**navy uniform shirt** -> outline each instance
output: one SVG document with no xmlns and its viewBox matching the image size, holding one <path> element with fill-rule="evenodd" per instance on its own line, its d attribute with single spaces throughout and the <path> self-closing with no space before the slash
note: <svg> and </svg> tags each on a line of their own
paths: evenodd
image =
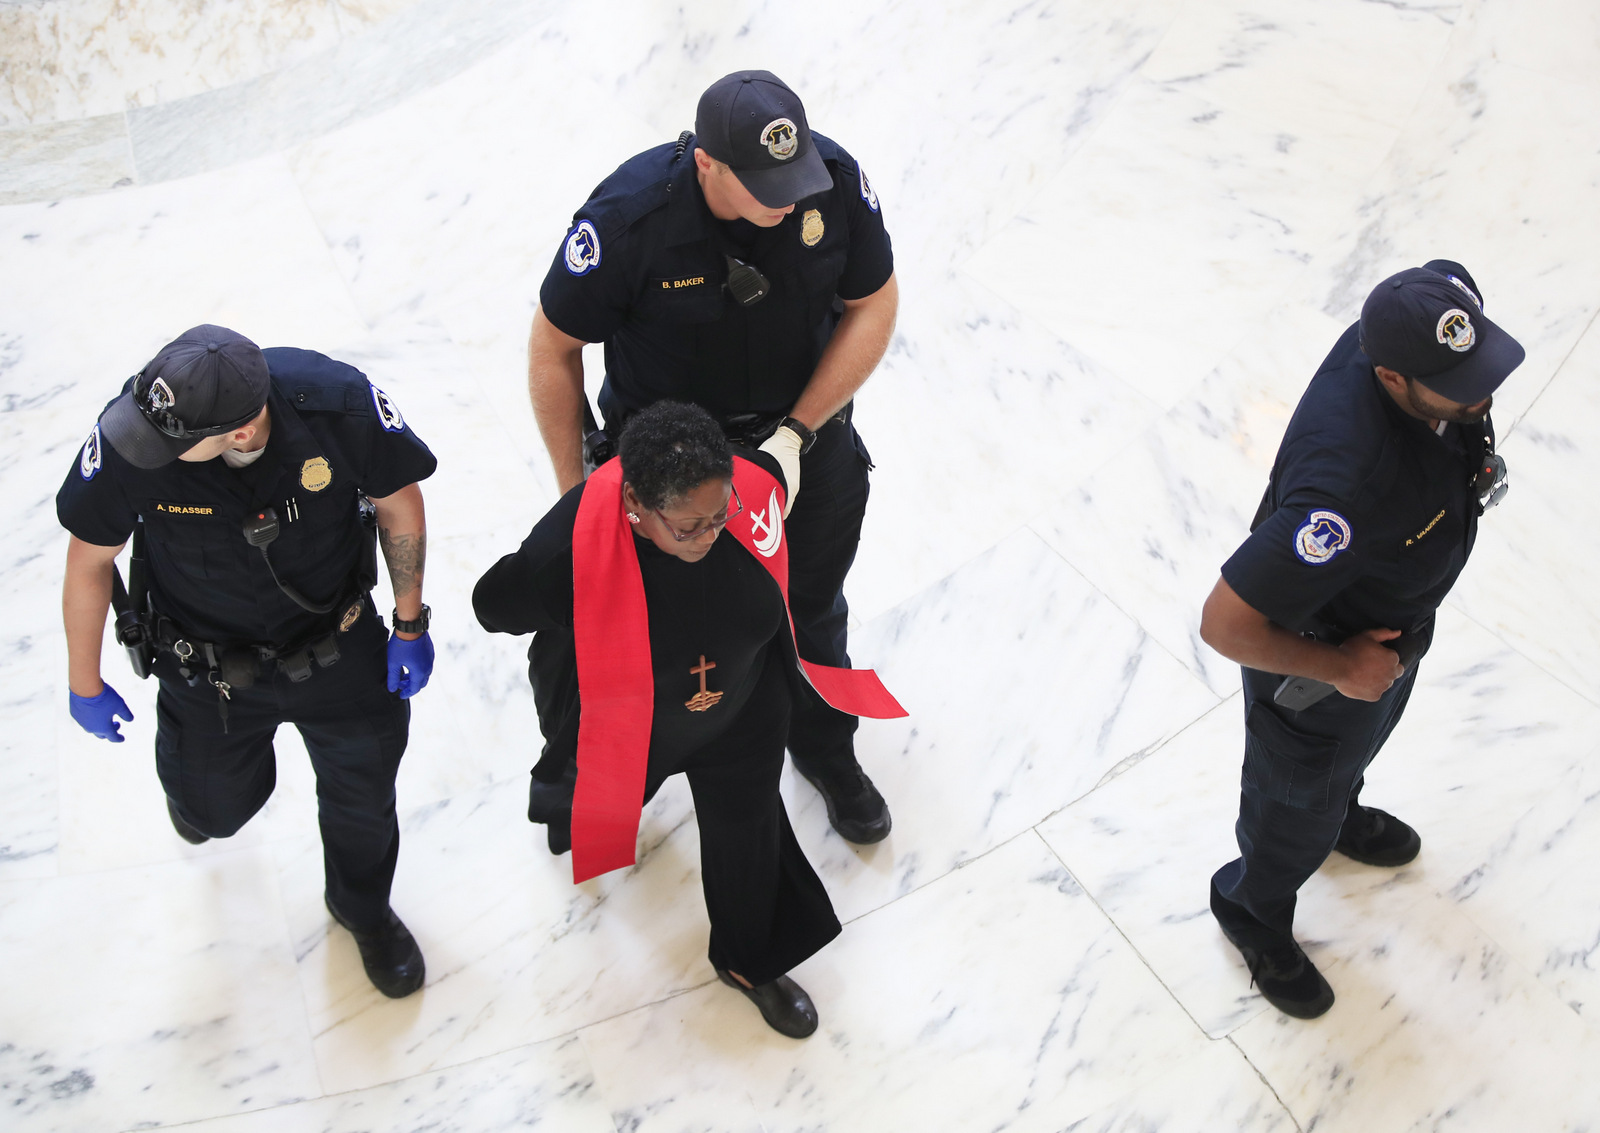
<svg viewBox="0 0 1600 1133">
<path fill-rule="evenodd" d="M 1472 484 L 1491 424 L 1448 424 L 1442 435 L 1402 410 L 1383 387 L 1359 344 L 1359 324 L 1346 331 L 1314 377 L 1291 420 L 1277 456 L 1267 494 L 1251 534 L 1222 568 L 1222 576 L 1244 601 L 1276 623 L 1293 631 L 1317 630 L 1338 639 L 1372 628 L 1415 630 L 1429 619 L 1452 587 L 1474 544 L 1480 507 Z"/>
<path fill-rule="evenodd" d="M 371 386 L 361 371 L 315 352 L 286 347 L 263 351 L 271 375 L 269 439 L 263 455 L 248 467 L 232 469 L 220 457 L 200 463 L 174 461 L 158 469 L 142 470 L 126 463 L 95 427 L 57 495 L 60 523 L 82 541 L 114 547 L 127 541 L 142 515 L 151 604 L 195 639 L 225 644 L 288 645 L 327 625 L 338 613 L 319 615 L 304 610 L 280 591 L 259 551 L 247 543 L 241 529 L 248 515 L 268 505 L 277 510 L 282 532 L 267 550 L 279 577 L 313 603 L 326 603 L 346 596 L 368 544 L 359 522 L 357 493 L 383 498 L 432 474 L 437 461 L 385 394 Z"/>
<path fill-rule="evenodd" d="M 601 184 L 578 213 L 541 287 L 544 314 L 557 329 L 586 342 L 604 342 L 607 376 L 599 401 L 609 419 L 665 398 L 692 401 L 721 418 L 745 412 L 786 413 L 798 399 L 838 322 L 838 301 L 865 298 L 881 288 L 893 272 L 893 256 L 875 192 L 853 158 L 829 139 L 813 133 L 816 148 L 835 179 L 832 188 L 803 200 L 775 228 L 763 229 L 742 220 L 722 222 L 711 215 L 697 180 L 692 138 L 679 156 L 675 143 L 658 146 L 630 159 Z M 751 308 L 741 307 L 726 290 L 726 254 L 757 267 L 771 282 L 770 293 Z"/>
</svg>

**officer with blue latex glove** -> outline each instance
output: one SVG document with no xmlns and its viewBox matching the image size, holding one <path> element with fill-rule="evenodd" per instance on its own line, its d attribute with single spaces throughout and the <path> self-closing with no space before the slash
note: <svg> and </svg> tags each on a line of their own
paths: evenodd
<svg viewBox="0 0 1600 1133">
<path fill-rule="evenodd" d="M 427 686 L 434 663 L 435 651 L 429 635 L 425 630 L 419 634 L 407 634 L 397 628 L 388 641 L 387 652 L 387 686 L 390 692 L 398 693 L 400 699 L 409 699 Z"/>
<path fill-rule="evenodd" d="M 192 845 L 235 834 L 267 803 L 274 785 L 274 737 L 285 724 L 298 728 L 320 789 L 338 800 L 320 811 L 326 903 L 331 919 L 351 933 L 369 979 L 387 997 L 409 996 L 425 983 L 426 964 L 417 941 L 389 903 L 399 846 L 395 779 L 409 741 L 410 696 L 424 687 L 433 661 L 423 589 L 427 524 L 421 487 L 438 463 L 389 396 L 357 369 L 317 352 L 291 347 L 262 348 L 234 330 L 208 324 L 192 328 L 162 348 L 101 412 L 57 493 L 57 515 L 69 532 L 63 604 L 72 715 L 88 732 L 121 742 L 118 720 L 133 718 L 120 696 L 102 683 L 101 652 L 108 609 L 117 600 L 115 558 L 127 543 L 144 568 L 127 601 L 147 636 L 148 674 L 156 679 L 155 762 L 174 832 Z M 371 597 L 380 570 L 374 536 L 393 585 L 393 641 Z"/>
<path fill-rule="evenodd" d="M 119 693 L 110 684 L 104 684 L 101 692 L 93 697 L 83 697 L 69 689 L 69 706 L 72 717 L 84 730 L 97 737 L 115 743 L 125 742 L 126 737 L 120 733 L 117 717 L 130 723 L 135 717 Z M 429 661 L 431 666 L 431 646 L 429 652 Z"/>
</svg>

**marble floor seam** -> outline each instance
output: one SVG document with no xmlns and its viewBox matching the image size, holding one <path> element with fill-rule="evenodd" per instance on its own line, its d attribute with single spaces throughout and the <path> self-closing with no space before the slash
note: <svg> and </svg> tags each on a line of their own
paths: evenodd
<svg viewBox="0 0 1600 1133">
<path fill-rule="evenodd" d="M 309 223 L 320 239 L 324 256 L 333 275 L 339 279 L 353 311 L 360 320 L 366 333 L 371 334 L 374 329 L 373 321 L 362 305 L 350 279 L 341 270 L 332 248 L 316 213 L 306 196 L 302 182 L 296 175 L 293 166 L 288 160 L 288 150 L 283 150 L 277 156 L 283 165 L 289 181 L 293 184 L 301 207 Z"/>
<path fill-rule="evenodd" d="M 1036 828 L 1030 828 L 1030 831 L 1062 867 L 1073 881 L 1105 919 L 1162 989 L 1194 1027 L 1201 1036 L 1211 1041 L 1216 1041 L 1193 1016 L 1189 1009 L 1162 978 L 1143 953 L 1113 917 L 1103 906 L 1088 886 L 1079 878 L 1070 865 Z M 1224 1035 L 1216 1038 L 1228 1037 Z"/>
<path fill-rule="evenodd" d="M 1600 306 L 1581 330 L 1575 335 L 1570 347 L 1560 360 L 1552 369 L 1550 375 L 1526 407 L 1503 433 L 1496 438 L 1497 444 L 1502 446 L 1507 439 L 1512 436 L 1520 425 L 1532 412 L 1544 395 L 1561 375 L 1568 363 L 1600 320 Z"/>
<path fill-rule="evenodd" d="M 1228 698 L 1218 696 L 1194 670 L 1192 666 L 1172 652 L 1167 646 L 1150 633 L 1140 618 L 1117 602 L 1115 598 L 1096 585 L 1082 569 L 1064 554 L 1031 523 L 1025 526 L 1029 533 L 1042 543 L 1071 570 L 1097 595 L 1136 626 L 1149 644 L 1168 656 L 1186 672 L 1220 704 Z M 1167 743 L 1173 737 L 1168 737 L 1153 745 L 1146 754 L 1152 754 Z M 1190 721 L 1191 725 L 1209 713 L 1213 709 L 1209 709 Z"/>
<path fill-rule="evenodd" d="M 1600 707 L 1600 698 L 1595 691 L 1576 686 L 1568 679 L 1557 673 L 1552 671 L 1522 649 L 1515 643 L 1498 632 L 1491 626 L 1472 616 L 1452 598 L 1447 597 L 1445 601 L 1455 612 L 1488 633 L 1518 657 L 1532 665 L 1540 672 L 1590 704 Z"/>
<path fill-rule="evenodd" d="M 1237 1043 L 1230 1034 L 1218 1036 L 1216 1041 L 1225 1041 L 1235 1049 L 1241 1058 L 1251 1069 L 1280 1106 L 1284 1114 L 1288 1117 L 1297 1133 L 1306 1133 L 1290 1106 L 1286 1103 L 1274 1085 L 1243 1049 Z"/>
</svg>

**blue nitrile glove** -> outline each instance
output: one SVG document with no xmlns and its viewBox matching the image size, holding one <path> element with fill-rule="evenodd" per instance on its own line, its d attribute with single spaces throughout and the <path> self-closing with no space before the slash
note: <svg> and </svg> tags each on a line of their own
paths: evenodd
<svg viewBox="0 0 1600 1133">
<path fill-rule="evenodd" d="M 69 708 L 71 716 L 83 729 L 96 737 L 116 743 L 124 742 L 125 738 L 120 732 L 116 716 L 130 722 L 135 718 L 118 692 L 107 683 L 100 694 L 92 698 L 81 697 L 69 689 Z"/>
<path fill-rule="evenodd" d="M 387 652 L 388 677 L 387 682 L 389 691 L 398 693 L 402 699 L 407 699 L 421 691 L 429 681 L 434 663 L 434 647 L 427 631 L 415 640 L 402 639 L 396 632 L 389 638 Z"/>
</svg>

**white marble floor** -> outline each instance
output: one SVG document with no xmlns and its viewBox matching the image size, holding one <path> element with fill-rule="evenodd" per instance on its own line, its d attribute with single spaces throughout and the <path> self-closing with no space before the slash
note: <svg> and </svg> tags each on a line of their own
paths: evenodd
<svg viewBox="0 0 1600 1133">
<path fill-rule="evenodd" d="M 1593 454 L 1600 450 L 1600 149 L 1600 12 L 1590 0 L 821 0 L 805 5 L 736 0 L 4 0 L 0 5 L 0 595 L 0 1125 L 9 1131 L 674 1131 L 1039 1130 L 1561 1131 L 1600 1128 L 1600 598 Z M 649 808 L 640 867 L 575 888 L 521 814 L 535 726 L 519 643 L 482 634 L 467 605 L 471 581 L 552 502 L 553 485 L 523 392 L 523 340 L 538 285 L 572 210 L 620 159 L 691 124 L 696 95 L 715 76 L 748 65 L 771 67 L 801 90 L 814 123 L 860 157 L 883 198 L 905 297 L 897 336 L 857 415 L 879 468 L 852 587 L 857 660 L 876 666 L 913 715 L 862 727 L 860 754 L 895 809 L 894 835 L 863 851 L 840 842 L 808 786 L 785 783 L 793 820 L 847 923 L 842 938 L 796 973 L 820 1004 L 822 1030 L 805 1044 L 781 1039 L 710 975 L 688 791 L 670 786 Z M 152 765 L 153 695 L 107 650 L 107 673 L 138 713 L 120 747 L 87 738 L 67 717 L 53 495 L 99 405 L 163 340 L 201 320 L 352 360 L 392 393 L 442 459 L 428 486 L 438 672 L 420 700 L 400 787 L 405 835 L 394 902 L 426 948 L 431 979 L 420 995 L 391 1003 L 367 985 L 348 934 L 328 931 L 305 755 L 284 735 L 277 797 L 234 840 L 190 848 L 167 825 Z M 1207 874 L 1230 855 L 1241 741 L 1236 672 L 1197 639 L 1198 606 L 1253 509 L 1286 418 L 1315 365 L 1379 277 L 1441 254 L 1471 267 L 1495 317 L 1529 347 L 1497 413 L 1514 484 L 1446 609 L 1409 715 L 1369 777 L 1368 797 L 1419 825 L 1423 856 L 1397 873 L 1333 861 L 1306 886 L 1298 925 L 1340 998 L 1322 1020 L 1296 1023 L 1266 1007 L 1204 910 Z"/>
</svg>

